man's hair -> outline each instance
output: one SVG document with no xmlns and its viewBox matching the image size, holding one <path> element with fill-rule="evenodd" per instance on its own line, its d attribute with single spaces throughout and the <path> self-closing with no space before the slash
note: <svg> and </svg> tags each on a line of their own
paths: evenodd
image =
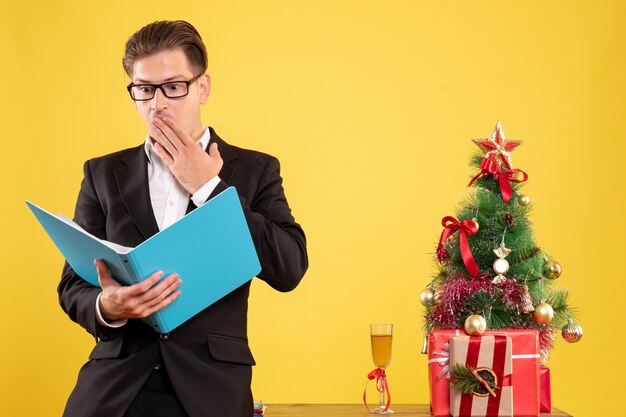
<svg viewBox="0 0 626 417">
<path fill-rule="evenodd" d="M 199 33 L 190 23 L 181 20 L 171 21 L 165 21 L 156 21 L 145 26 L 132 35 L 128 40 L 126 44 L 124 56 L 122 60 L 124 69 L 129 76 L 132 77 L 133 68 L 136 61 L 147 56 L 167 50 L 171 50 L 181 48 L 187 58 L 192 69 L 197 70 L 199 74 L 207 71 L 207 55 L 206 48 Z"/>
</svg>

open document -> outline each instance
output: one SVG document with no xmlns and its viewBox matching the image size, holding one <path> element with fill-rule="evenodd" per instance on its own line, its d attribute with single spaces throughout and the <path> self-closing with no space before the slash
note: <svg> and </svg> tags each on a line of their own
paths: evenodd
<svg viewBox="0 0 626 417">
<path fill-rule="evenodd" d="M 93 263 L 94 259 L 102 259 L 107 265 L 112 277 L 123 285 L 131 285 L 141 281 L 160 269 L 166 278 L 170 273 L 177 273 L 183 281 L 180 287 L 181 294 L 172 304 L 144 319 L 158 333 L 167 333 L 215 302 L 250 280 L 260 272 L 261 268 L 236 189 L 230 187 L 181 219 L 134 248 L 129 248 L 94 237 L 68 218 L 53 215 L 30 202 L 26 202 L 50 237 L 77 274 L 94 286 L 98 286 L 96 269 Z"/>
</svg>

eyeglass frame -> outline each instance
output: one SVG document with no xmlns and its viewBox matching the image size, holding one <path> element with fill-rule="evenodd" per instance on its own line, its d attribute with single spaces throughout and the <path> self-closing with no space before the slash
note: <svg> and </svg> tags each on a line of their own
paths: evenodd
<svg viewBox="0 0 626 417">
<path fill-rule="evenodd" d="M 156 94 L 157 89 L 160 89 L 164 96 L 170 99 L 176 99 L 184 97 L 189 94 L 189 86 L 193 83 L 205 73 L 201 73 L 194 77 L 189 80 L 170 81 L 158 84 L 153 84 L 147 83 L 137 84 L 131 83 L 127 85 L 127 89 L 133 101 L 149 101 L 153 99 Z M 171 84 L 173 83 L 184 83 L 187 89 L 185 94 L 180 96 L 172 97 L 168 96 L 163 86 L 167 84 Z M 135 99 L 131 91 L 132 87 L 139 87 L 141 86 L 149 86 L 154 87 L 154 89 L 152 97 L 145 99 Z"/>
</svg>

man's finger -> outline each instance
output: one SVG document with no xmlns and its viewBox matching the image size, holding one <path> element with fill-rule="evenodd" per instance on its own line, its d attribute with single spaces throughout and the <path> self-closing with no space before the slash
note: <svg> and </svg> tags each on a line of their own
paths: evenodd
<svg viewBox="0 0 626 417">
<path fill-rule="evenodd" d="M 142 296 L 147 292 L 161 279 L 164 274 L 162 271 L 158 271 L 143 281 L 128 287 L 129 289 L 128 295 L 133 296 Z"/>
<path fill-rule="evenodd" d="M 211 144 L 209 148 L 209 156 L 212 156 L 210 157 L 215 158 L 220 159 L 221 157 L 218 147 L 217 143 L 215 142 Z"/>
<path fill-rule="evenodd" d="M 178 151 L 175 145 L 159 127 L 156 123 L 156 119 L 152 126 L 151 133 L 151 137 L 158 143 L 162 145 L 165 149 L 172 157 L 176 155 Z"/>
<path fill-rule="evenodd" d="M 173 132 L 183 145 L 187 146 L 195 144 L 194 140 L 181 128 L 175 120 L 167 116 L 163 116 L 161 120 L 164 125 Z"/>
<path fill-rule="evenodd" d="M 97 273 L 99 277 L 101 276 L 108 275 L 108 269 L 106 265 L 103 261 L 99 259 L 95 259 L 94 262 L 95 268 L 96 266 Z"/>
<path fill-rule="evenodd" d="M 160 129 L 177 150 L 181 150 L 190 143 L 186 139 L 188 135 L 180 129 L 173 130 L 163 119 L 155 118 L 154 122 L 158 129 Z M 171 120 L 173 123 L 173 119 L 168 119 Z"/>
<path fill-rule="evenodd" d="M 170 155 L 160 143 L 156 142 L 154 145 L 157 154 L 163 161 L 167 166 L 171 165 L 174 161 L 173 157 Z"/>
<path fill-rule="evenodd" d="M 162 295 L 164 296 L 161 299 L 167 294 L 163 295 L 164 292 L 168 293 L 172 291 L 167 292 L 167 289 L 173 285 L 177 288 L 180 284 L 180 280 L 177 274 L 172 274 L 167 277 L 157 284 L 153 286 L 148 290 L 140 297 L 140 301 L 142 304 L 145 303 L 152 304 L 154 299 L 158 299 Z"/>
<path fill-rule="evenodd" d="M 151 308 L 159 304 L 165 300 L 169 296 L 177 290 L 182 283 L 181 279 L 177 277 L 172 281 L 163 280 L 159 285 L 158 291 L 152 294 L 152 297 L 148 299 L 144 302 L 147 308 Z M 154 290 L 158 289 L 155 286 L 153 289 Z M 167 284 L 165 285 L 161 287 L 162 284 Z M 149 291 L 152 292 L 152 290 Z"/>
<path fill-rule="evenodd" d="M 104 262 L 97 258 L 94 262 L 97 271 L 98 279 L 101 289 L 110 286 L 120 286 L 120 284 L 111 277 L 108 272 L 108 268 Z"/>
<path fill-rule="evenodd" d="M 166 307 L 166 306 L 170 304 L 181 295 L 181 291 L 175 291 L 167 296 L 165 299 L 156 305 L 152 307 L 147 308 L 142 314 L 142 318 L 147 316 Z"/>
</svg>

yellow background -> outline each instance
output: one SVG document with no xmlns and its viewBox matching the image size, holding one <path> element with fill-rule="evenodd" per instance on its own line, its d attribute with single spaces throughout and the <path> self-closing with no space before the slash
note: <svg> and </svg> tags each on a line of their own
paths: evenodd
<svg viewBox="0 0 626 417">
<path fill-rule="evenodd" d="M 623 372 L 624 275 L 620 260 L 624 258 L 624 132 L 626 59 L 624 53 L 626 7 L 619 1 L 427 1 L 160 1 L 110 2 L 100 7 L 84 1 L 32 2 L 5 0 L 0 4 L 0 84 L 1 192 L 0 414 L 10 416 L 59 416 L 94 340 L 62 313 L 55 295 L 63 259 L 23 203 L 27 198 L 52 211 L 72 215 L 85 159 L 141 143 L 146 132 L 125 90 L 127 80 L 120 65 L 124 42 L 136 29 L 153 20 L 183 18 L 196 25 L 207 45 L 214 91 L 202 115 L 228 142 L 274 154 L 281 160 L 289 204 L 308 235 L 311 268 L 298 290 L 282 295 L 256 280 L 250 300 L 250 341 L 258 363 L 254 370 L 253 394 L 267 403 L 358 403 L 371 363 L 367 323 L 392 321 L 395 325 L 392 368 L 388 372 L 394 403 L 427 403 L 426 356 L 420 355 L 423 311 L 417 298 L 434 269 L 431 260 L 443 215 L 449 215 L 467 192 L 468 158 L 477 149 L 469 139 L 489 136 L 499 118 L 507 137 L 526 141 L 512 154 L 515 165 L 531 175 L 524 190 L 535 202 L 533 217 L 537 241 L 564 266 L 559 283 L 572 291 L 570 300 L 582 317 L 586 336 L 575 346 L 559 340 L 551 359 L 553 404 L 577 416 L 616 415 L 611 406 L 623 396 Z"/>
</svg>

